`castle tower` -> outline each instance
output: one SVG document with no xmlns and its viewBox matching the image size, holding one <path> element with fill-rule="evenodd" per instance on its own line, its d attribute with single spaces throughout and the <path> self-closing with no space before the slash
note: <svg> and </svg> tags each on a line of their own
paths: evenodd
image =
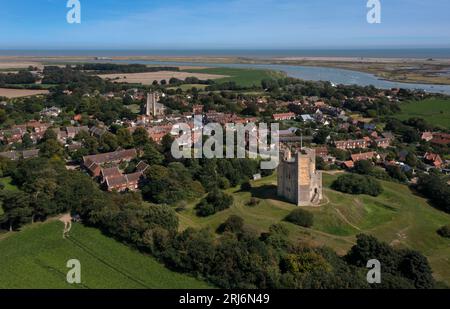
<svg viewBox="0 0 450 309">
<path fill-rule="evenodd" d="M 278 195 L 299 206 L 311 206 L 318 205 L 323 198 L 322 181 L 322 173 L 316 170 L 316 163 L 315 152 L 313 149 L 305 148 L 303 150 L 298 152 L 294 158 L 292 159 L 288 153 L 282 154 L 278 170 Z"/>
</svg>

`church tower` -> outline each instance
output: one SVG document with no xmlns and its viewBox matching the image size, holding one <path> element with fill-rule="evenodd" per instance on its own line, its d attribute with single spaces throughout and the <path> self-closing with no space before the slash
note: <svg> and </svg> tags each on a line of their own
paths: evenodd
<svg viewBox="0 0 450 309">
<path fill-rule="evenodd" d="M 147 94 L 146 111 L 146 116 L 152 116 L 152 114 L 155 118 L 157 115 L 157 101 L 158 99 L 156 93 L 152 92 Z"/>
</svg>

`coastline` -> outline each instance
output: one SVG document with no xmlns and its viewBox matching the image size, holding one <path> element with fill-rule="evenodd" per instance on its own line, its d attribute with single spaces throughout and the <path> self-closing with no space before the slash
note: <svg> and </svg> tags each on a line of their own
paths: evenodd
<svg viewBox="0 0 450 309">
<path fill-rule="evenodd" d="M 205 63 L 213 65 L 218 64 L 262 64 L 319 67 L 342 69 L 372 74 L 381 80 L 393 82 L 423 84 L 450 85 L 450 59 L 441 58 L 435 59 L 379 57 L 316 57 L 256 57 L 220 56 L 120 56 L 108 57 L 108 60 L 98 60 L 95 55 L 89 56 L 84 55 L 82 56 L 0 56 L 0 69 L 4 71 L 8 69 L 24 68 L 32 64 L 34 64 L 39 67 L 50 64 L 56 64 L 79 63 L 93 61 L 151 61 Z"/>
</svg>

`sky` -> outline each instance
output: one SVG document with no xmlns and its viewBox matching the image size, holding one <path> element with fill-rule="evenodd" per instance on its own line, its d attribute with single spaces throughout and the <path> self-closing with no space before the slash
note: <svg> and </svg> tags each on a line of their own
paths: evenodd
<svg viewBox="0 0 450 309">
<path fill-rule="evenodd" d="M 0 0 L 0 49 L 261 49 L 366 48 L 419 48 L 450 47 L 450 0 L 381 0 L 381 24 L 368 24 L 366 17 L 369 10 L 366 6 L 368 0 L 163 0 L 81 0 L 81 24 L 70 24 L 66 22 L 67 0 Z"/>
</svg>

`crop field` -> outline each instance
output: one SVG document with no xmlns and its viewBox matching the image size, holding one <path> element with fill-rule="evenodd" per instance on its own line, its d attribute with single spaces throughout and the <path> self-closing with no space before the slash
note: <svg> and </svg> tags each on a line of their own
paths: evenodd
<svg viewBox="0 0 450 309">
<path fill-rule="evenodd" d="M 228 76 L 216 80 L 218 83 L 234 81 L 238 85 L 247 87 L 256 86 L 261 86 L 261 81 L 265 79 L 275 79 L 285 77 L 285 74 L 280 72 L 268 70 L 251 69 L 229 68 L 209 68 L 205 69 L 191 69 L 186 71 L 190 72 L 219 75 L 223 75 Z"/>
<path fill-rule="evenodd" d="M 70 238 L 62 239 L 63 224 L 57 220 L 45 223 L 37 224 L 25 227 L 20 233 L 0 234 L 0 288 L 135 288 L 139 289 L 156 288 L 210 288 L 207 284 L 191 277 L 170 271 L 151 257 L 138 252 L 110 238 L 103 235 L 96 229 L 84 227 L 80 224 L 74 224 L 70 233 Z M 66 274 L 70 269 L 65 266 L 69 259 L 78 259 L 81 264 L 81 285 L 71 285 L 66 282 Z"/>
<path fill-rule="evenodd" d="M 447 100 L 439 98 L 433 98 L 420 101 L 406 102 L 400 105 L 402 112 L 396 115 L 399 119 L 404 120 L 415 117 L 424 119 L 429 123 L 434 125 L 438 125 L 446 128 L 450 128 L 450 100 Z"/>
<path fill-rule="evenodd" d="M 186 79 L 188 77 L 196 77 L 201 80 L 216 79 L 220 79 L 226 77 L 226 75 L 203 73 L 177 72 L 165 71 L 161 71 L 159 72 L 131 73 L 111 74 L 103 74 L 98 76 L 106 80 L 110 80 L 116 83 L 123 83 L 136 84 L 151 85 L 155 80 L 159 82 L 165 79 L 168 83 L 171 78 L 176 78 L 182 80 Z"/>
<path fill-rule="evenodd" d="M 18 89 L 0 88 L 0 97 L 13 98 L 25 97 L 43 94 L 48 94 L 48 90 L 42 90 L 22 89 Z"/>
<path fill-rule="evenodd" d="M 323 174 L 326 198 L 320 207 L 307 207 L 314 215 L 314 224 L 311 229 L 303 228 L 283 221 L 287 214 L 297 207 L 276 197 L 276 175 L 252 183 L 252 192 L 242 192 L 236 188 L 227 190 L 234 195 L 234 204 L 231 208 L 207 218 L 197 217 L 194 210 L 195 202 L 179 214 L 181 228 L 194 227 L 210 227 L 214 230 L 232 214 L 242 217 L 249 228 L 259 233 L 267 230 L 269 226 L 280 222 L 288 228 L 292 241 L 300 241 L 315 246 L 327 246 L 332 248 L 340 254 L 344 255 L 355 242 L 355 236 L 361 233 L 370 234 L 396 247 L 415 249 L 426 255 L 432 266 L 436 279 L 450 284 L 450 240 L 442 238 L 436 232 L 437 228 L 450 223 L 450 215 L 437 210 L 428 204 L 426 200 L 413 194 L 407 186 L 390 182 L 382 182 L 385 191 L 378 197 L 344 194 L 330 189 L 331 182 L 338 176 Z M 260 199 L 260 204 L 254 207 L 246 206 L 252 196 Z"/>
</svg>

